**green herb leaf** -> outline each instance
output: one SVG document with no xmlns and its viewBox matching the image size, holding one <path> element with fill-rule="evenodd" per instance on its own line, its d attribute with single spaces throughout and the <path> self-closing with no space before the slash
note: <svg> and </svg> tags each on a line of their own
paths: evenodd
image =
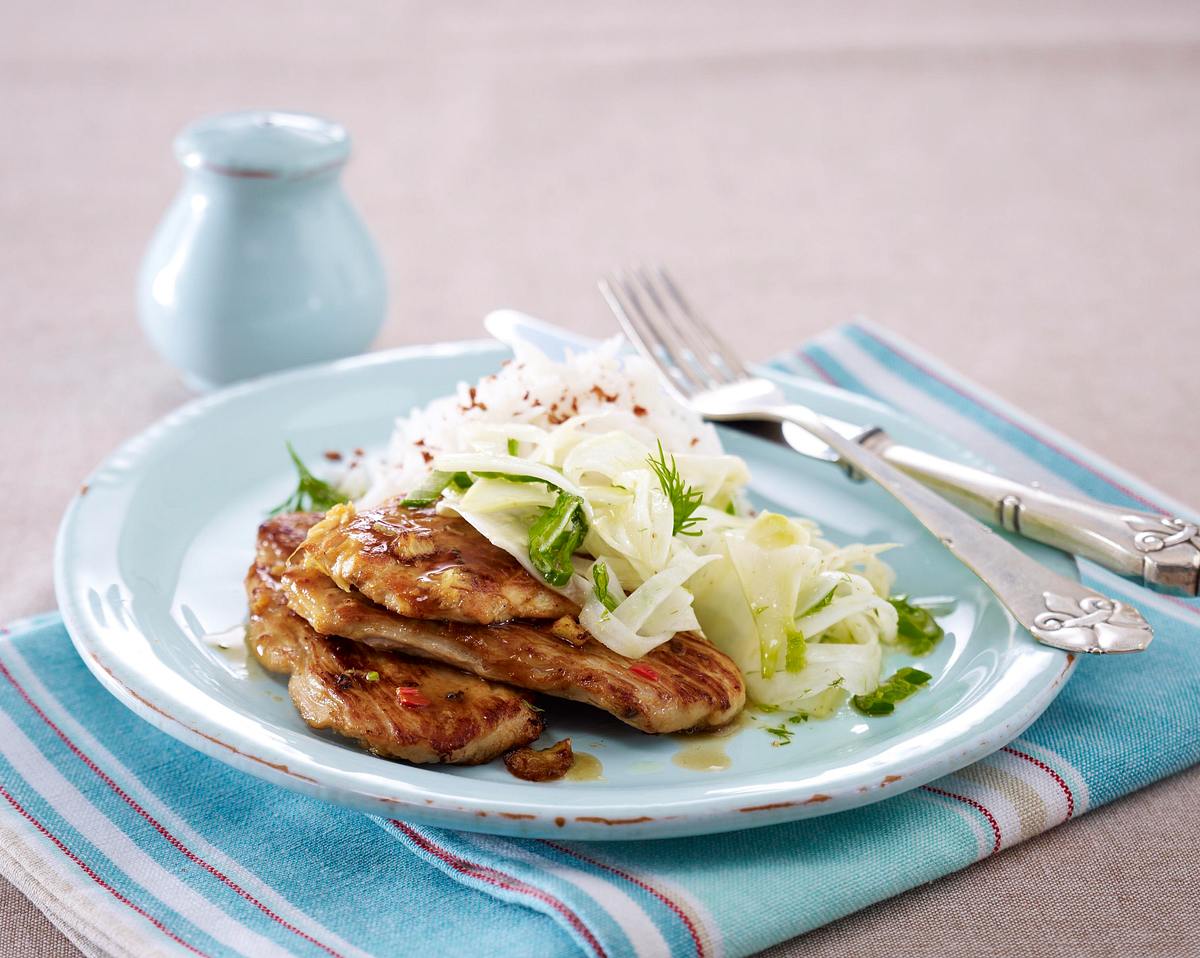
<svg viewBox="0 0 1200 958">
<path fill-rule="evenodd" d="M 788 722 L 792 724 L 800 724 L 808 721 L 810 716 L 806 711 L 799 711 L 788 718 Z"/>
<path fill-rule="evenodd" d="M 880 716 L 890 714 L 894 711 L 896 703 L 907 698 L 931 680 L 932 676 L 924 671 L 909 667 L 905 667 L 900 669 L 871 693 L 853 696 L 851 700 L 851 706 L 862 714 L 870 716 Z"/>
<path fill-rule="evenodd" d="M 509 438 L 507 441 L 507 452 L 509 456 L 517 457 L 519 450 L 519 441 L 513 438 Z"/>
<path fill-rule="evenodd" d="M 660 440 L 658 444 L 657 458 L 653 455 L 648 457 L 647 462 L 659 480 L 661 488 L 671 503 L 673 514 L 673 524 L 672 535 L 699 536 L 700 532 L 692 527 L 703 521 L 703 517 L 696 517 L 692 514 L 702 504 L 703 496 L 702 492 L 686 485 L 679 472 L 674 456 L 667 457 Z"/>
<path fill-rule="evenodd" d="M 597 562 L 592 569 L 593 581 L 593 591 L 596 597 L 604 606 L 610 612 L 614 611 L 619 603 L 617 599 L 609 593 L 609 572 L 606 564 L 602 562 Z"/>
<path fill-rule="evenodd" d="M 779 726 L 771 727 L 765 727 L 764 731 L 775 737 L 776 741 L 771 744 L 778 746 L 791 744 L 792 738 L 792 731 L 781 723 Z"/>
<path fill-rule="evenodd" d="M 375 682 L 379 681 L 380 677 L 379 672 L 373 670 L 367 672 L 365 676 L 366 681 L 371 682 Z"/>
<path fill-rule="evenodd" d="M 296 490 L 290 497 L 271 511 L 270 516 L 285 512 L 326 512 L 335 505 L 349 501 L 349 497 L 339 491 L 332 485 L 315 477 L 301 460 L 291 443 L 287 442 L 286 447 L 298 473 L 298 481 Z"/>
<path fill-rule="evenodd" d="M 805 611 L 802 617 L 807 617 L 829 606 L 833 599 L 839 583 L 833 586 L 825 595 Z"/>
<path fill-rule="evenodd" d="M 912 655 L 919 656 L 929 653 L 944 635 L 944 631 L 927 609 L 910 604 L 906 595 L 898 595 L 888 598 L 889 603 L 896 609 L 898 616 L 898 637 L 902 646 Z"/>
<path fill-rule="evenodd" d="M 800 672 L 805 667 L 806 657 L 806 645 L 805 638 L 802 632 L 787 630 L 787 643 L 785 659 L 785 670 L 790 673 Z"/>
<path fill-rule="evenodd" d="M 529 532 L 529 546 L 530 560 L 534 567 L 550 584 L 561 587 L 570 581 L 573 570 L 571 558 L 581 545 L 587 533 L 587 524 L 581 498 L 561 491 L 555 503 L 533 522 Z"/>
</svg>

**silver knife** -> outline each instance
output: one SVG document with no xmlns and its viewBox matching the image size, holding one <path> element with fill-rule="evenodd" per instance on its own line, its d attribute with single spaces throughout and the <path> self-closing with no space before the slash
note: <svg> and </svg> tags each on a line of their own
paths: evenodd
<svg viewBox="0 0 1200 958">
<path fill-rule="evenodd" d="M 823 422 L 840 436 L 860 444 L 978 518 L 1009 531 L 1091 561 L 1157 591 L 1194 596 L 1200 594 L 1200 529 L 1195 522 L 1179 517 L 1128 510 L 1081 497 L 1063 496 L 896 443 L 879 427 L 858 425 L 822 415 Z M 565 348 L 593 349 L 598 343 L 509 309 L 489 313 L 484 324 L 493 336 L 510 346 L 526 342 L 553 356 Z M 813 434 L 794 425 L 753 424 L 745 430 L 788 446 L 809 458 L 841 464 L 837 453 Z"/>
</svg>

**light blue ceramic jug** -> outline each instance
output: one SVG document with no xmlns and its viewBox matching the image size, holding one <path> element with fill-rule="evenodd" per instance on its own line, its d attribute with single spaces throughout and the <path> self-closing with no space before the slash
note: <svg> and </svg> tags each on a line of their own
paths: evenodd
<svg viewBox="0 0 1200 958">
<path fill-rule="evenodd" d="M 296 113 L 248 111 L 203 118 L 181 132 L 173 148 L 186 173 L 183 186 L 152 240 L 141 265 L 137 302 L 142 325 L 155 348 L 196 387 L 209 388 L 279 369 L 347 356 L 363 351 L 376 335 L 384 316 L 386 293 L 383 271 L 372 240 L 342 191 L 339 176 L 351 150 L 345 128 L 328 120 Z"/>
</svg>

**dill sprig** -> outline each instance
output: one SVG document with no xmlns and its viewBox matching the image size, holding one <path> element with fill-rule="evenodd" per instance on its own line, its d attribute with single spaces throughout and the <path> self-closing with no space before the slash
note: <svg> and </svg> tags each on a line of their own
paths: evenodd
<svg viewBox="0 0 1200 958">
<path fill-rule="evenodd" d="M 648 456 L 647 462 L 659 480 L 661 488 L 671 504 L 673 512 L 673 526 L 672 535 L 699 536 L 700 532 L 692 527 L 703 521 L 703 517 L 697 517 L 692 515 L 703 502 L 703 495 L 701 491 L 687 485 L 681 476 L 674 456 L 667 456 L 660 440 L 658 444 L 658 456 Z"/>
<path fill-rule="evenodd" d="M 289 498 L 271 511 L 270 516 L 285 512 L 326 512 L 335 505 L 349 501 L 349 497 L 339 491 L 331 484 L 315 477 L 300 458 L 289 440 L 285 445 L 298 473 L 297 488 Z"/>
</svg>

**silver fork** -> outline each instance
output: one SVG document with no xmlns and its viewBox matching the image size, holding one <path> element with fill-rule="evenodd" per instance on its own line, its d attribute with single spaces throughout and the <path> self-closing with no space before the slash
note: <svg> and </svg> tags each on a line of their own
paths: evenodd
<svg viewBox="0 0 1200 958">
<path fill-rule="evenodd" d="M 681 400 L 709 420 L 730 422 L 752 420 L 791 424 L 808 432 L 833 450 L 843 463 L 876 482 L 910 511 L 915 518 L 991 589 L 1016 620 L 1043 644 L 1073 652 L 1105 653 L 1143 651 L 1152 639 L 1150 626 L 1136 609 L 1049 570 L 1011 545 L 990 529 L 851 438 L 844 437 L 809 407 L 788 402 L 775 384 L 749 372 L 738 357 L 691 308 L 665 271 L 640 269 L 600 280 L 600 291 L 638 351 L 659 368 L 667 385 Z"/>
</svg>

